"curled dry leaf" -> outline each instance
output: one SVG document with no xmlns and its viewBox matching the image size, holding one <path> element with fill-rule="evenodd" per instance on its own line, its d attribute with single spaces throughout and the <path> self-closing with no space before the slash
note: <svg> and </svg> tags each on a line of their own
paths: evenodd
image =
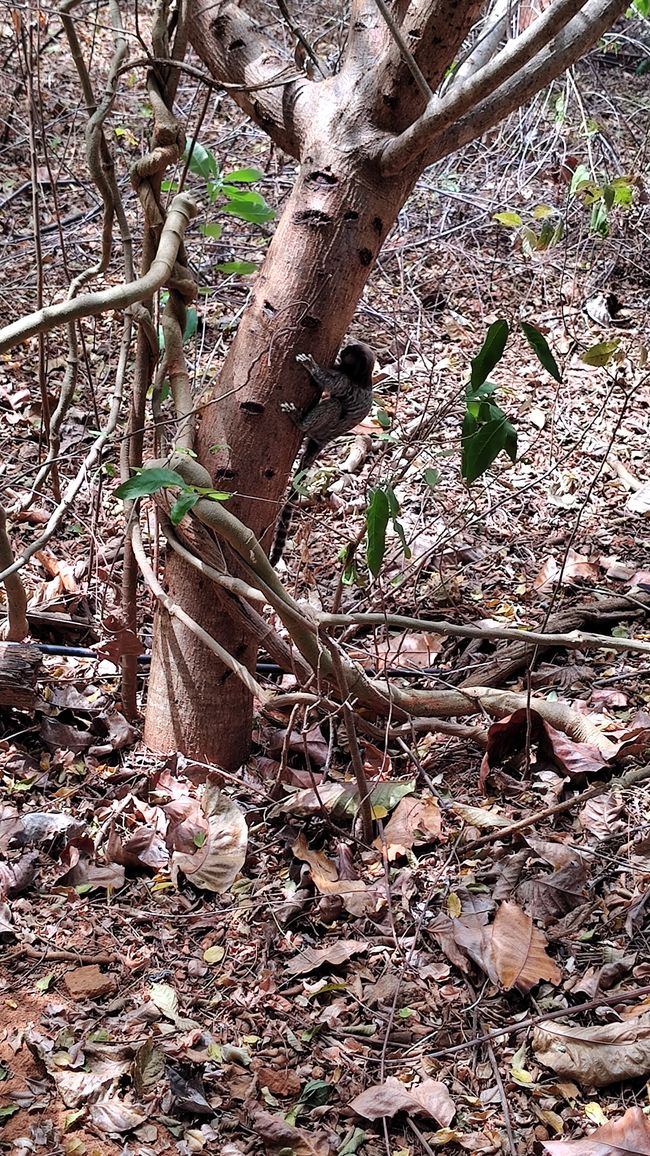
<svg viewBox="0 0 650 1156">
<path fill-rule="evenodd" d="M 400 856 L 404 856 L 416 842 L 429 841 L 439 836 L 441 828 L 441 818 L 439 806 L 434 799 L 405 797 L 401 799 L 384 829 L 383 838 L 377 838 L 373 845 L 381 850 L 385 842 L 388 860 L 392 862 Z"/>
<path fill-rule="evenodd" d="M 292 848 L 294 854 L 309 865 L 314 885 L 322 895 L 339 897 L 347 911 L 355 917 L 366 917 L 374 915 L 378 909 L 379 896 L 368 888 L 364 881 L 351 879 L 339 880 L 336 864 L 323 853 L 309 849 L 304 836 L 300 835 Z"/>
<path fill-rule="evenodd" d="M 347 940 L 340 940 L 320 948 L 307 948 L 288 962 L 286 970 L 289 975 L 302 975 L 312 971 L 325 964 L 337 966 L 345 962 L 356 954 L 367 951 L 369 945 L 366 941 L 349 939 Z"/>
<path fill-rule="evenodd" d="M 610 740 L 603 735 L 598 747 L 590 743 L 574 741 L 545 721 L 537 711 L 521 708 L 489 727 L 487 749 L 482 761 L 479 783 L 483 790 L 491 771 L 500 766 L 519 761 L 529 742 L 534 749 L 539 763 L 555 767 L 558 771 L 571 777 L 593 774 L 604 768 L 607 757 L 615 752 Z"/>
<path fill-rule="evenodd" d="M 650 1156 L 650 1122 L 640 1106 L 630 1108 L 618 1120 L 604 1124 L 588 1136 L 574 1141 L 549 1141 L 543 1142 L 544 1149 L 553 1156 Z"/>
<path fill-rule="evenodd" d="M 626 1079 L 643 1076 L 650 1071 L 650 1013 L 624 1022 L 578 1028 L 556 1023 L 543 1023 L 533 1032 L 533 1048 L 538 1061 L 559 1074 L 584 1085 L 601 1087 Z"/>
<path fill-rule="evenodd" d="M 243 813 L 236 802 L 209 783 L 206 788 L 202 801 L 202 808 L 207 821 L 208 830 L 203 843 L 193 854 L 175 851 L 171 859 L 172 878 L 178 870 L 182 871 L 196 887 L 221 894 L 229 889 L 244 864 L 246 855 L 248 830 Z"/>
<path fill-rule="evenodd" d="M 117 1134 L 130 1131 L 142 1125 L 147 1120 L 147 1115 L 131 1107 L 118 1099 L 108 1099 L 89 1105 L 89 1114 L 95 1128 L 107 1134 Z"/>
<path fill-rule="evenodd" d="M 251 1104 L 249 1110 L 253 1126 L 263 1142 L 267 1153 L 278 1153 L 284 1150 L 291 1151 L 294 1156 L 332 1156 L 335 1149 L 327 1136 L 322 1133 L 311 1134 L 286 1122 L 283 1118 Z"/>
<path fill-rule="evenodd" d="M 352 1100 L 348 1107 L 352 1112 L 369 1120 L 394 1116 L 397 1112 L 404 1111 L 411 1115 L 423 1115 L 433 1118 L 443 1127 L 449 1126 L 456 1112 L 454 1103 L 445 1085 L 438 1081 L 428 1079 L 410 1089 L 406 1088 L 396 1077 L 388 1077 L 384 1083 L 371 1086 Z"/>
</svg>

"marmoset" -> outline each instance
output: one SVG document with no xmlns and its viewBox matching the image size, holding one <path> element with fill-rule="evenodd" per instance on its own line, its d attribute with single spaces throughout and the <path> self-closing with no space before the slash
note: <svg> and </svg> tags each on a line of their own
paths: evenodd
<svg viewBox="0 0 650 1156">
<path fill-rule="evenodd" d="M 281 408 L 290 415 L 299 429 L 307 436 L 296 474 L 310 467 L 326 444 L 350 430 L 369 414 L 372 403 L 372 379 L 375 357 L 370 347 L 361 341 L 348 344 L 342 349 L 333 368 L 323 370 L 309 354 L 298 354 L 296 360 L 306 367 L 313 385 L 319 390 L 319 400 L 301 415 L 293 403 L 284 403 Z M 293 503 L 290 497 L 280 513 L 270 558 L 275 565 L 282 555 L 290 526 L 293 510 Z"/>
</svg>

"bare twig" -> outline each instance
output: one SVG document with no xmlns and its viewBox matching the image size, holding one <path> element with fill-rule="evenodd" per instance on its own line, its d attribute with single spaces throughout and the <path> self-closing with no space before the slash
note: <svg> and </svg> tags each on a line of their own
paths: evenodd
<svg viewBox="0 0 650 1156">
<path fill-rule="evenodd" d="M 46 333 L 58 326 L 84 317 L 95 316 L 108 311 L 125 309 L 142 300 L 165 284 L 171 276 L 179 245 L 186 228 L 192 218 L 196 215 L 197 209 L 191 197 L 185 193 L 174 196 L 160 240 L 158 251 L 149 271 L 140 278 L 131 283 L 88 294 L 37 310 L 0 330 L 0 354 L 38 333 Z"/>
<path fill-rule="evenodd" d="M 342 666 L 340 655 L 335 641 L 328 638 L 327 643 L 341 700 L 343 717 L 350 751 L 350 755 L 358 792 L 364 842 L 369 846 L 372 842 L 373 834 L 372 807 L 370 800 L 370 791 L 359 747 L 352 711 L 349 703 L 345 677 Z"/>
</svg>

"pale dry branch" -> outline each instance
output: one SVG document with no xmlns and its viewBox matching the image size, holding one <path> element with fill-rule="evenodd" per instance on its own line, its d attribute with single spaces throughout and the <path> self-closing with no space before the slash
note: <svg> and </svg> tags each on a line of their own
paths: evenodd
<svg viewBox="0 0 650 1156">
<path fill-rule="evenodd" d="M 482 135 L 556 79 L 596 44 L 600 37 L 622 13 L 627 6 L 625 0 L 589 0 L 580 13 L 526 65 L 472 109 L 439 135 L 429 150 L 424 152 L 424 162 L 429 163 L 441 159 Z"/>
<path fill-rule="evenodd" d="M 444 97 L 431 100 L 422 115 L 407 129 L 384 148 L 381 159 L 382 170 L 388 174 L 397 172 L 405 163 L 409 163 L 427 148 L 433 147 L 434 138 L 487 97 L 529 63 L 539 51 L 549 45 L 584 6 L 586 0 L 555 0 L 554 4 L 541 15 L 519 36 L 508 43 L 492 60 L 462 82 L 454 85 Z"/>
<path fill-rule="evenodd" d="M 502 641 L 522 642 L 531 646 L 538 645 L 568 649 L 600 649 L 620 651 L 636 651 L 650 654 L 650 643 L 641 640 L 594 634 L 577 630 L 558 634 L 547 634 L 523 629 L 461 625 L 443 620 L 432 620 L 387 613 L 350 613 L 346 614 L 321 614 L 320 619 L 323 626 L 375 625 L 423 631 L 456 637 Z"/>
<path fill-rule="evenodd" d="M 251 693 L 258 698 L 261 703 L 267 704 L 271 697 L 270 692 L 264 689 L 243 665 L 231 655 L 189 615 L 169 597 L 157 579 L 149 563 L 143 544 L 139 525 L 133 522 L 132 531 L 132 539 L 133 549 L 141 572 L 147 585 L 158 601 L 172 617 L 176 618 L 201 640 L 206 647 L 216 655 L 221 662 L 239 678 Z"/>
<path fill-rule="evenodd" d="M 130 283 L 91 293 L 44 308 L 26 316 L 0 330 L 0 354 L 37 334 L 49 332 L 60 325 L 69 323 L 84 317 L 95 316 L 108 311 L 123 310 L 147 297 L 166 284 L 172 274 L 178 250 L 188 224 L 198 211 L 190 195 L 183 193 L 175 195 L 162 231 L 158 251 L 149 271 L 142 277 Z"/>
<path fill-rule="evenodd" d="M 20 642 L 28 635 L 29 629 L 26 615 L 27 603 L 26 593 L 22 582 L 18 574 L 14 572 L 7 575 L 4 580 L 7 603 L 7 617 L 5 621 L 0 621 L 0 639 L 4 641 Z M 11 569 L 14 559 L 13 551 L 7 530 L 7 520 L 5 508 L 0 505 L 0 565 L 4 570 Z"/>
</svg>

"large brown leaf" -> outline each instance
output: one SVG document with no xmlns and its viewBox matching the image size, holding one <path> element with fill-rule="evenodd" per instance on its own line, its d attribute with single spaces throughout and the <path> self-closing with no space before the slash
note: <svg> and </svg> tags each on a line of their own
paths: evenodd
<svg viewBox="0 0 650 1156">
<path fill-rule="evenodd" d="M 624 1115 L 614 1122 L 608 1122 L 586 1137 L 573 1141 L 551 1141 L 543 1142 L 543 1147 L 554 1156 L 650 1156 L 650 1122 L 644 1114 L 642 1108 L 635 1106 L 627 1110 Z"/>
<path fill-rule="evenodd" d="M 557 1023 L 543 1023 L 533 1032 L 533 1046 L 537 1059 L 552 1070 L 581 1084 L 599 1087 L 630 1078 L 643 1076 L 650 1071 L 650 1013 L 623 1022 L 579 1028 Z"/>
</svg>

